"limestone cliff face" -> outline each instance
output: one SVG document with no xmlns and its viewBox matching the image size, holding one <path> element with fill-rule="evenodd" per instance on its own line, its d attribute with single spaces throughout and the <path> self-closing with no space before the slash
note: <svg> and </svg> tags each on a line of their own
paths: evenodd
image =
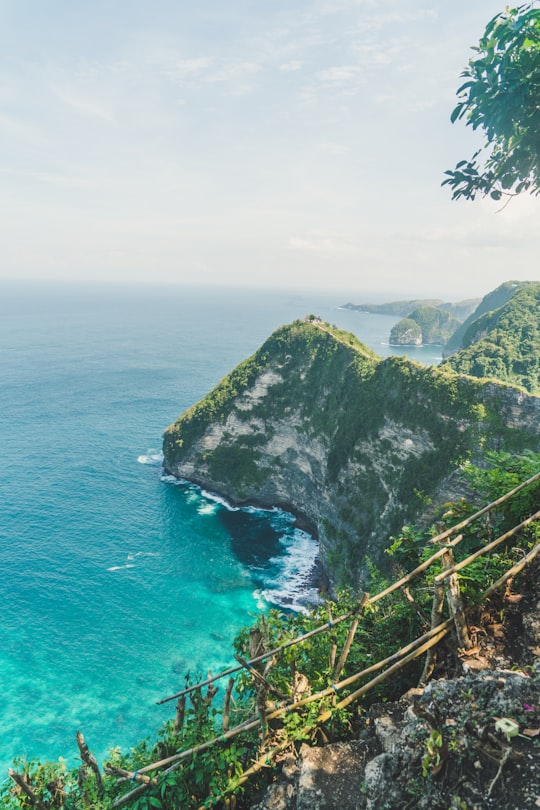
<svg viewBox="0 0 540 810">
<path fill-rule="evenodd" d="M 211 393 L 168 428 L 164 438 L 164 466 L 168 472 L 224 494 L 236 503 L 285 506 L 303 518 L 319 537 L 322 561 L 332 584 L 347 582 L 360 585 L 366 554 L 378 563 L 389 536 L 422 511 L 428 496 L 444 499 L 446 484 L 456 486 L 456 471 L 464 460 L 478 454 L 482 446 L 513 450 L 540 447 L 540 399 L 508 386 L 488 383 L 422 366 L 399 357 L 381 360 L 352 336 L 317 322 L 296 322 L 275 332 L 257 353 L 235 369 Z"/>
</svg>

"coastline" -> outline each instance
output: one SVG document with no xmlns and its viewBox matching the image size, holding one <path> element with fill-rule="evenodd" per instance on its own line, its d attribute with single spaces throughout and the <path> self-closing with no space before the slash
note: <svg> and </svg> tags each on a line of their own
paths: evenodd
<svg viewBox="0 0 540 810">
<path fill-rule="evenodd" d="M 292 528 L 305 533 L 317 544 L 317 553 L 306 582 L 306 595 L 311 591 L 315 591 L 319 594 L 329 593 L 330 588 L 330 581 L 324 569 L 321 558 L 318 532 L 314 523 L 291 504 L 282 502 L 269 504 L 256 499 L 249 499 L 237 501 L 224 492 L 211 488 L 201 480 L 178 477 L 171 473 L 163 466 L 162 480 L 178 486 L 196 487 L 201 494 L 221 504 L 232 511 L 252 509 L 263 512 L 269 512 L 279 511 L 293 516 Z M 288 600 L 283 600 L 283 607 L 289 610 Z M 310 600 L 307 604 L 313 607 L 316 603 Z"/>
</svg>

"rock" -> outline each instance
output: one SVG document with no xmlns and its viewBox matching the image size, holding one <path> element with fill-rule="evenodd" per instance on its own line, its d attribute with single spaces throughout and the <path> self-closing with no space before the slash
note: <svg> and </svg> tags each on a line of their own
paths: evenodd
<svg viewBox="0 0 540 810">
<path fill-rule="evenodd" d="M 540 794 L 540 752 L 535 741 L 540 735 L 540 682 L 538 676 L 530 677 L 511 671 L 488 670 L 454 679 L 442 679 L 430 682 L 421 695 L 413 695 L 414 705 L 405 700 L 369 707 L 369 722 L 359 740 L 313 748 L 302 745 L 297 769 L 290 761 L 276 784 L 270 786 L 264 799 L 251 810 L 405 810 L 444 810 L 475 807 L 479 810 L 525 810 L 533 807 Z M 519 724 L 520 734 L 510 738 L 498 729 L 497 720 L 507 718 Z"/>
</svg>

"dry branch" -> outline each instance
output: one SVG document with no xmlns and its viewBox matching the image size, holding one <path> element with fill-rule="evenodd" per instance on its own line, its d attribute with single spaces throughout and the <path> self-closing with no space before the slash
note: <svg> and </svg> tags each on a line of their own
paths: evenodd
<svg viewBox="0 0 540 810">
<path fill-rule="evenodd" d="M 40 810 L 48 810 L 48 808 L 34 792 L 26 780 L 24 776 L 18 773 L 12 769 L 8 767 L 8 776 L 16 783 L 18 787 L 29 799 L 33 806 Z"/>
<path fill-rule="evenodd" d="M 77 743 L 79 748 L 81 760 L 94 771 L 99 795 L 103 795 L 103 785 L 101 775 L 97 761 L 94 756 L 90 752 L 82 734 L 79 730 L 76 734 Z"/>
</svg>

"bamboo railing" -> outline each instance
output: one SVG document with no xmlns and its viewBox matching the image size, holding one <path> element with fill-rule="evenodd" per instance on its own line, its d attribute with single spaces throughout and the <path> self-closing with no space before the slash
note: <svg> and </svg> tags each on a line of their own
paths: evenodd
<svg viewBox="0 0 540 810">
<path fill-rule="evenodd" d="M 424 684 L 434 667 L 436 645 L 453 629 L 460 647 L 470 647 L 466 621 L 467 608 L 463 606 L 457 573 L 540 519 L 540 510 L 458 563 L 454 562 L 453 551 L 465 538 L 461 532 L 481 517 L 505 503 L 519 492 L 540 479 L 540 472 L 509 492 L 430 540 L 430 544 L 437 548 L 430 557 L 415 569 L 375 595 L 364 594 L 351 611 L 333 619 L 328 608 L 328 621 L 313 630 L 286 641 L 274 649 L 259 652 L 261 640 L 252 638 L 252 657 L 248 660 L 236 655 L 238 664 L 158 701 L 162 704 L 177 699 L 176 727 L 182 727 L 186 695 L 198 691 L 202 697 L 202 689 L 208 686 L 206 701 L 210 702 L 217 691 L 212 685 L 222 678 L 229 677 L 222 713 L 222 732 L 201 744 L 149 763 L 133 773 L 106 765 L 105 773 L 122 781 L 133 780 L 137 786 L 114 801 L 113 807 L 118 808 L 130 804 L 152 786 L 159 785 L 159 781 L 182 766 L 187 759 L 256 729 L 261 731 L 261 745 L 264 755 L 238 777 L 229 780 L 229 784 L 219 797 L 212 797 L 217 801 L 232 793 L 292 743 L 290 739 L 267 749 L 268 722 L 280 719 L 305 706 L 329 698 L 333 699 L 303 731 L 313 733 L 339 712 L 364 696 L 376 686 L 425 653 L 427 657 L 420 682 Z M 445 569 L 433 578 L 433 604 L 430 629 L 389 656 L 339 681 L 348 658 L 363 611 L 399 589 L 403 589 L 438 560 L 442 561 Z M 286 650 L 322 633 L 333 631 L 336 626 L 351 619 L 346 639 L 336 664 L 337 646 L 333 636 L 330 653 L 331 682 L 326 688 L 305 696 L 285 695 L 272 684 L 268 676 L 273 661 Z M 257 714 L 230 729 L 229 712 L 235 674 L 248 671 L 255 683 Z M 481 596 L 484 601 L 537 557 L 540 552 L 540 542 L 518 562 L 487 588 Z M 96 772 L 97 763 L 90 759 L 81 734 L 79 745 L 82 760 Z M 371 676 L 375 676 L 339 700 L 339 692 Z M 20 775 L 10 770 L 10 776 L 28 796 L 27 786 L 22 788 Z M 450 619 L 441 621 L 445 591 Z M 266 696 L 270 693 L 279 699 L 272 708 L 267 708 Z M 99 770 L 95 777 L 101 790 Z"/>
</svg>

